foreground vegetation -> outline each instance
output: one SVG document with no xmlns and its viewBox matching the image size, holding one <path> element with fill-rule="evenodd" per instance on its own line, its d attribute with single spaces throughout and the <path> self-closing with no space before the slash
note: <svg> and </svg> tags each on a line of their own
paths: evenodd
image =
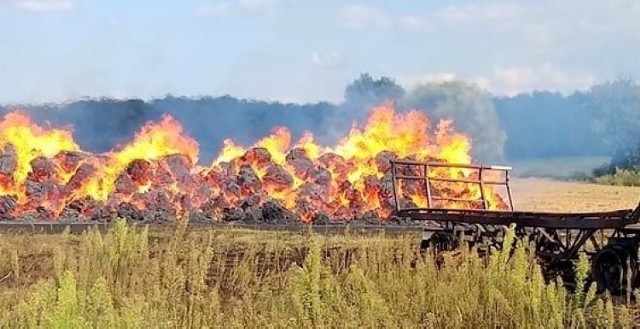
<svg viewBox="0 0 640 329">
<path fill-rule="evenodd" d="M 640 171 L 633 169 L 615 169 L 614 173 L 607 174 L 603 174 L 599 176 L 595 176 L 591 181 L 598 184 L 612 185 L 621 186 L 640 186 Z"/>
<path fill-rule="evenodd" d="M 447 255 L 440 269 L 430 256 L 418 257 L 416 235 L 399 236 L 344 234 L 329 236 L 322 235 L 228 230 L 205 231 L 187 230 L 182 224 L 169 232 L 130 227 L 121 222 L 104 234 L 93 229 L 81 235 L 3 234 L 0 238 L 0 327 L 96 328 L 187 327 L 359 327 L 558 327 L 632 327 L 634 308 L 629 300 L 615 302 L 608 296 L 596 296 L 593 286 L 586 293 L 568 294 L 559 280 L 546 285 L 528 245 L 520 244 L 512 256 L 504 252 L 498 252 L 485 259 L 464 250 Z M 584 258 L 577 268 L 579 285 L 583 285 L 588 266 Z M 505 245 L 510 246 L 514 239 L 506 238 Z"/>
</svg>

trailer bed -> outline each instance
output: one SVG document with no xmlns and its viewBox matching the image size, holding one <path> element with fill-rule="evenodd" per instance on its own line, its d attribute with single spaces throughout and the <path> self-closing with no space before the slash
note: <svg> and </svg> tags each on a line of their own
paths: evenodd
<svg viewBox="0 0 640 329">
<path fill-rule="evenodd" d="M 640 230 L 640 204 L 634 209 L 625 209 L 596 212 L 550 212 L 514 211 L 510 185 L 510 175 L 511 167 L 505 166 L 494 166 L 455 164 L 439 162 L 428 162 L 400 160 L 396 159 L 391 161 L 395 205 L 394 216 L 416 220 L 432 221 L 444 223 L 458 223 L 507 226 L 513 223 L 522 227 L 528 227 L 554 229 L 613 229 Z M 468 199 L 438 196 L 433 187 L 433 182 L 474 186 L 480 190 L 480 197 Z M 403 181 L 417 181 L 421 183 L 426 194 L 426 207 L 408 206 L 400 201 L 402 192 L 399 187 Z M 504 186 L 506 190 L 506 209 L 492 209 L 485 190 L 489 186 Z M 433 176 L 431 171 L 435 168 L 454 169 L 463 169 L 474 174 L 474 179 L 467 177 L 446 178 Z M 459 207 L 441 208 L 436 205 L 437 200 L 463 201 L 474 207 L 459 209 Z M 499 179 L 493 178 L 489 181 L 485 179 L 487 172 L 498 173 Z"/>
<path fill-rule="evenodd" d="M 407 208 L 396 211 L 394 215 L 414 220 L 426 220 L 442 222 L 494 225 L 502 225 L 507 226 L 513 223 L 525 227 L 538 227 L 562 229 L 619 229 L 626 228 L 630 230 L 640 230 L 640 224 L 637 224 L 640 214 L 640 208 L 628 209 L 598 212 L 565 213 L 520 211 L 505 211 L 477 209 L 445 209 L 423 208 Z"/>
</svg>

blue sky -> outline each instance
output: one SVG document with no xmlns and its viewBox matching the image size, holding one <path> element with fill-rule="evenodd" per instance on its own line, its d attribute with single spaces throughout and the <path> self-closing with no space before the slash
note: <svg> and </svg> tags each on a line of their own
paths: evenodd
<svg viewBox="0 0 640 329">
<path fill-rule="evenodd" d="M 637 78 L 640 74 L 640 2 L 619 0 L 523 1 L 334 1 L 276 0 L 176 1 L 0 0 L 0 103 L 65 101 L 87 96 L 136 97 L 147 99 L 168 94 L 192 96 L 229 94 L 241 97 L 302 102 L 324 100 L 341 102 L 345 85 L 363 72 L 391 77 L 407 88 L 426 82 L 456 79 L 472 81 L 493 93 L 506 95 L 540 89 L 568 92 L 621 76 Z"/>
</svg>

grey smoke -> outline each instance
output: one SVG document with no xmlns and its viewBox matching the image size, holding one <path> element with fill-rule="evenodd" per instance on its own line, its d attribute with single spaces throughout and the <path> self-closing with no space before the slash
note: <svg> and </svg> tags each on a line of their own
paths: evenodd
<svg viewBox="0 0 640 329">
<path fill-rule="evenodd" d="M 588 91 L 565 95 L 546 91 L 497 98 L 471 84 L 458 81 L 428 84 L 407 91 L 388 77 L 376 78 L 365 73 L 345 88 L 345 100 L 339 104 L 325 102 L 300 104 L 238 99 L 230 96 L 193 98 L 168 96 L 150 101 L 137 100 L 89 99 L 63 104 L 33 105 L 0 105 L 0 111 L 4 113 L 20 107 L 25 110 L 38 122 L 50 121 L 54 126 L 73 125 L 76 141 L 87 151 L 104 152 L 131 140 L 134 134 L 145 122 L 158 119 L 165 113 L 172 115 L 183 124 L 185 131 L 199 142 L 201 151 L 201 162 L 206 165 L 217 155 L 226 137 L 248 146 L 267 135 L 277 126 L 286 126 L 291 130 L 294 141 L 300 138 L 305 130 L 313 132 L 317 141 L 324 145 L 333 145 L 346 135 L 354 122 L 364 124 L 371 108 L 385 101 L 393 101 L 401 112 L 414 107 L 426 113 L 434 124 L 441 118 L 453 118 L 456 129 L 472 136 L 474 159 L 483 162 L 497 162 L 567 156 L 616 156 L 614 165 L 637 166 L 640 160 L 627 161 L 640 150 L 640 121 L 638 109 L 640 102 L 640 89 L 633 81 L 623 80 L 597 85 Z"/>
</svg>

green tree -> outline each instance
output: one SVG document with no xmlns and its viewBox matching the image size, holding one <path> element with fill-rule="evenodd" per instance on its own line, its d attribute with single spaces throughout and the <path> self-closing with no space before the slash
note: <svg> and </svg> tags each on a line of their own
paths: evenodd
<svg viewBox="0 0 640 329">
<path fill-rule="evenodd" d="M 566 96 L 558 92 L 539 91 L 507 97 L 497 97 L 492 99 L 502 125 L 506 130 L 508 138 L 505 145 L 505 157 L 510 160 L 516 160 L 537 159 L 551 157 L 590 156 L 608 156 L 611 148 L 603 142 L 601 136 L 594 133 L 592 127 L 595 120 L 599 118 L 597 113 L 584 107 L 589 98 L 586 92 L 578 91 Z"/>
<path fill-rule="evenodd" d="M 366 73 L 360 75 L 360 77 L 346 87 L 345 92 L 345 100 L 347 104 L 355 104 L 360 105 L 363 107 L 369 107 L 374 106 L 387 100 L 400 100 L 405 94 L 405 90 L 392 79 L 387 77 L 382 77 L 378 79 L 374 79 L 370 74 Z"/>
<path fill-rule="evenodd" d="M 616 167 L 629 168 L 640 168 L 640 86 L 631 79 L 622 78 L 614 81 L 596 85 L 591 88 L 587 105 L 588 110 L 594 112 L 597 118 L 594 123 L 595 130 L 610 147 L 612 154 L 610 171 Z"/>
<path fill-rule="evenodd" d="M 456 129 L 469 135 L 473 141 L 472 155 L 476 160 L 491 162 L 502 161 L 506 138 L 506 134 L 501 125 L 490 94 L 471 84 L 460 81 L 453 81 L 441 83 L 431 83 L 419 86 L 410 92 L 406 98 L 405 106 L 425 111 L 433 122 L 443 119 L 449 118 L 454 120 L 454 125 Z"/>
</svg>

